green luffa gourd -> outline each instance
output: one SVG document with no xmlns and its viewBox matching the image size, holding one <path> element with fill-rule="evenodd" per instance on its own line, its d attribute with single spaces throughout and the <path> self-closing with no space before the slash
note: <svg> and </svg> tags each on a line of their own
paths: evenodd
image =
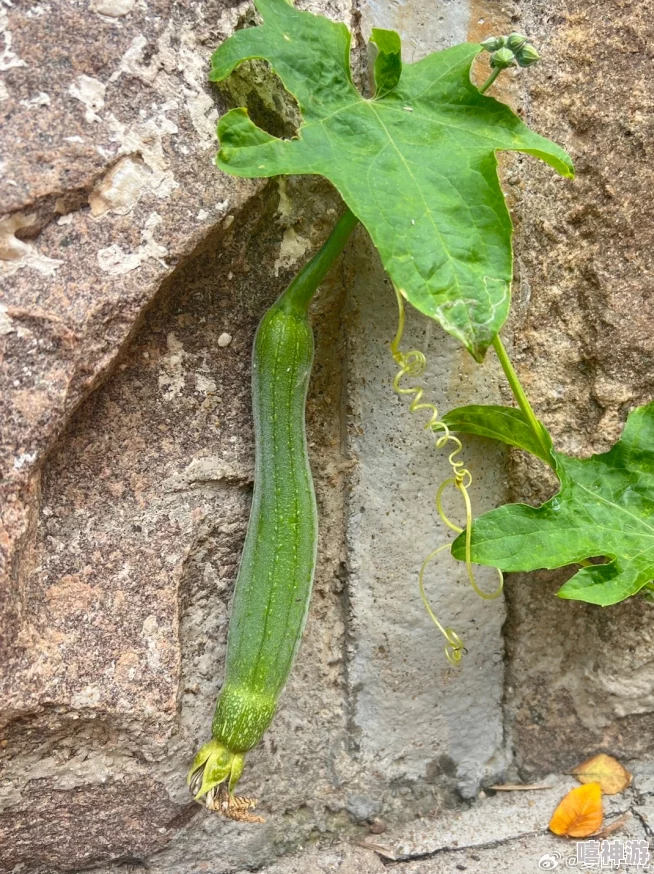
<svg viewBox="0 0 654 874">
<path fill-rule="evenodd" d="M 309 302 L 337 254 L 341 251 L 357 221 L 349 210 L 341 219 L 329 239 L 262 318 L 255 337 L 252 364 L 252 394 L 255 435 L 255 482 L 250 518 L 232 603 L 224 679 L 212 725 L 212 740 L 201 748 L 193 763 L 188 781 L 197 800 L 205 796 L 207 805 L 214 808 L 218 796 L 223 812 L 240 819 L 253 818 L 231 807 L 240 800 L 230 796 L 243 770 L 244 754 L 261 740 L 275 713 L 278 699 L 290 672 L 306 621 L 316 561 L 318 526 L 316 502 L 308 456 L 305 428 L 305 405 L 314 352 L 313 336 L 308 319 Z"/>
</svg>

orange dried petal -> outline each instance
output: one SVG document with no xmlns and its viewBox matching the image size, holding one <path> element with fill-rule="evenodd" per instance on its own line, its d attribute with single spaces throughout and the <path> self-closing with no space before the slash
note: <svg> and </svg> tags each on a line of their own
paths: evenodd
<svg viewBox="0 0 654 874">
<path fill-rule="evenodd" d="M 573 837 L 586 837 L 594 833 L 601 827 L 603 819 L 602 798 L 602 791 L 599 783 L 589 783 L 573 789 L 563 798 L 554 812 L 549 824 L 549 830 L 558 835 Z"/>
<path fill-rule="evenodd" d="M 572 774 L 583 784 L 594 782 L 599 783 L 604 794 L 611 795 L 620 793 L 629 786 L 633 778 L 631 774 L 614 758 L 605 754 L 599 754 L 587 760 L 573 769 Z"/>
</svg>

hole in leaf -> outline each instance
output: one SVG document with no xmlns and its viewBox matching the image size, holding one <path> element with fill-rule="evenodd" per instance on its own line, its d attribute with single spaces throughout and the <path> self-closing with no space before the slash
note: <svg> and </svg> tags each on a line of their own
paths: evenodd
<svg viewBox="0 0 654 874">
<path fill-rule="evenodd" d="M 296 136 L 301 122 L 301 114 L 297 101 L 284 87 L 280 78 L 273 70 L 268 62 L 258 59 L 246 61 L 239 66 L 224 83 L 217 86 L 226 108 L 245 107 L 252 121 L 265 132 L 275 137 L 288 139 Z"/>
</svg>

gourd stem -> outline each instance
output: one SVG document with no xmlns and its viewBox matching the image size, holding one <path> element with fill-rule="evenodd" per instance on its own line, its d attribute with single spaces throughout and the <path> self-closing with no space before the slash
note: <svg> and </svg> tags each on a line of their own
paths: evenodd
<svg viewBox="0 0 654 874">
<path fill-rule="evenodd" d="M 549 457 L 550 449 L 544 437 L 542 427 L 537 419 L 526 395 L 499 335 L 495 334 L 492 344 L 517 402 L 531 429 L 545 451 L 546 457 Z"/>
<path fill-rule="evenodd" d="M 279 303 L 285 310 L 305 313 L 314 294 L 334 262 L 343 250 L 358 221 L 352 211 L 348 208 L 338 221 L 326 242 L 307 264 L 302 268 L 292 281 L 284 293 Z"/>
</svg>

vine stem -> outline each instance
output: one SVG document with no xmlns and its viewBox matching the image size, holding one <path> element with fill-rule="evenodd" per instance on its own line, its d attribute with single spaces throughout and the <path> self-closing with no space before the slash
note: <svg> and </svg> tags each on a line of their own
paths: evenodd
<svg viewBox="0 0 654 874">
<path fill-rule="evenodd" d="M 311 299 L 332 265 L 343 250 L 351 234 L 358 223 L 356 217 L 348 207 L 334 227 L 329 237 L 322 247 L 298 273 L 287 288 L 280 303 L 289 309 L 301 310 L 305 311 Z"/>
<path fill-rule="evenodd" d="M 542 427 L 536 417 L 500 337 L 498 332 L 494 338 L 492 344 L 517 402 L 523 414 L 527 420 L 534 434 L 545 451 L 546 457 L 550 455 L 550 448 L 545 440 Z"/>
<path fill-rule="evenodd" d="M 502 71 L 502 67 L 496 67 L 493 71 L 489 77 L 478 89 L 481 94 L 483 94 L 491 87 Z"/>
<path fill-rule="evenodd" d="M 542 428 L 536 417 L 500 337 L 498 332 L 495 336 L 492 344 L 517 402 L 538 441 L 545 450 L 546 457 L 550 456 L 550 449 L 544 437 Z M 502 71 L 501 67 L 496 67 L 488 78 L 479 88 L 479 92 L 483 94 L 491 87 Z"/>
<path fill-rule="evenodd" d="M 347 209 L 335 226 L 329 238 L 312 259 L 300 270 L 287 289 L 283 297 L 283 304 L 293 309 L 305 309 L 333 263 L 340 254 L 357 224 L 358 220 L 351 210 Z M 546 456 L 549 456 L 550 450 L 542 430 L 498 333 L 492 344 L 519 407 L 537 439 L 545 451 Z"/>
</svg>

